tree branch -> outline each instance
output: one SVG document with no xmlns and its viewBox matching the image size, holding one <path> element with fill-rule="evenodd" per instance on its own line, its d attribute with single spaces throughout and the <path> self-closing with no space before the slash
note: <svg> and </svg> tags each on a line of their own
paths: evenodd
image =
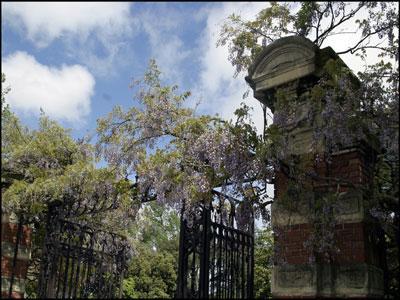
<svg viewBox="0 0 400 300">
<path fill-rule="evenodd" d="M 353 10 L 348 14 L 346 15 L 344 9 L 343 11 L 343 15 L 341 19 L 335 24 L 331 24 L 319 37 L 320 40 L 317 39 L 313 41 L 320 46 L 321 46 L 323 42 L 326 38 L 328 34 L 329 33 L 340 25 L 342 24 L 354 16 L 361 8 L 365 6 L 365 4 L 363 3 L 359 5 L 359 7 L 354 10 Z"/>
<path fill-rule="evenodd" d="M 384 30 L 388 29 L 393 25 L 389 25 L 385 27 L 383 27 L 373 32 L 368 33 L 365 37 L 360 40 L 355 46 L 351 47 L 344 51 L 338 52 L 337 53 L 338 55 L 343 54 L 350 52 L 352 54 L 356 53 L 355 52 L 360 50 L 368 46 L 363 46 L 359 48 L 357 47 L 368 38 Z"/>
</svg>

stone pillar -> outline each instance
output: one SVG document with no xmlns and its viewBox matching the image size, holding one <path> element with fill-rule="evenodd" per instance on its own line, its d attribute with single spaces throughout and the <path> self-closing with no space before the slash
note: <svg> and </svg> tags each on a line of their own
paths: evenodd
<svg viewBox="0 0 400 300">
<path fill-rule="evenodd" d="M 272 224 L 278 230 L 275 241 L 279 246 L 283 262 L 278 262 L 274 265 L 272 279 L 272 293 L 274 298 L 358 297 L 381 297 L 383 293 L 383 273 L 379 254 L 374 235 L 374 225 L 366 215 L 367 205 L 365 195 L 355 192 L 345 187 L 341 188 L 340 206 L 343 208 L 335 216 L 334 238 L 339 250 L 329 262 L 318 257 L 311 247 L 305 247 L 314 228 L 307 217 L 313 208 L 311 204 L 320 194 L 329 191 L 329 184 L 314 181 L 312 192 L 302 196 L 294 211 L 288 211 L 279 201 L 281 196 L 286 193 L 289 180 L 283 172 L 277 170 L 275 176 L 275 201 L 272 207 Z M 320 49 L 306 38 L 293 36 L 279 39 L 264 49 L 251 66 L 246 80 L 254 90 L 254 97 L 266 105 L 275 113 L 276 91 L 283 91 L 288 98 L 307 97 L 309 91 L 324 73 L 323 67 L 329 58 L 340 59 L 330 47 Z M 372 176 L 373 150 L 366 144 L 360 144 L 332 154 L 331 175 L 345 179 L 355 184 L 366 185 L 371 184 Z M 315 154 L 324 155 L 322 142 L 312 149 L 312 129 L 298 121 L 295 126 L 282 128 L 289 134 L 289 154 L 300 157 L 310 164 L 318 175 L 324 175 L 327 170 L 325 162 L 315 163 Z M 304 106 L 297 112 L 299 117 L 306 117 L 308 108 Z"/>
<path fill-rule="evenodd" d="M 25 291 L 25 283 L 30 257 L 30 253 L 32 229 L 28 225 L 19 224 L 19 220 L 15 214 L 2 214 L 1 233 L 1 298 L 23 298 Z M 9 294 L 10 290 L 10 283 L 12 283 L 11 295 Z M 19 239 L 19 242 L 17 246 L 17 239 Z M 20 231 L 19 237 L 18 236 L 18 231 Z"/>
</svg>

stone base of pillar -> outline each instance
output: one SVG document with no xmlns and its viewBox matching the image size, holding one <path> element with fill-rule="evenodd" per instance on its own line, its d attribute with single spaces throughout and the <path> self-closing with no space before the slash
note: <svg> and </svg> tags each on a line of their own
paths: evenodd
<svg viewBox="0 0 400 300">
<path fill-rule="evenodd" d="M 275 266 L 272 275 L 272 292 L 273 298 L 318 298 L 322 297 L 327 298 L 381 298 L 383 295 L 383 271 L 377 267 L 363 263 L 359 264 L 338 265 L 330 264 L 313 264 L 293 265 Z"/>
<path fill-rule="evenodd" d="M 32 228 L 26 225 L 22 225 L 19 229 L 19 220 L 15 214 L 2 214 L 1 233 L 1 298 L 23 298 L 25 291 L 25 282 L 27 274 L 31 252 L 31 242 Z M 10 291 L 10 284 L 11 286 L 11 294 Z M 16 244 L 18 239 L 18 245 Z"/>
</svg>

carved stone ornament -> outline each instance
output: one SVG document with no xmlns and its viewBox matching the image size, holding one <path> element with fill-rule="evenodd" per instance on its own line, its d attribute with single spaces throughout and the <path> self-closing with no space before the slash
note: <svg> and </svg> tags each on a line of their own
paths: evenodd
<svg viewBox="0 0 400 300">
<path fill-rule="evenodd" d="M 249 75 L 245 78 L 249 83 L 256 93 L 260 91 L 264 91 L 300 78 L 310 75 L 316 71 L 316 59 L 318 47 L 309 40 L 305 38 L 297 36 L 290 36 L 275 41 L 264 49 L 257 58 L 249 70 Z"/>
</svg>

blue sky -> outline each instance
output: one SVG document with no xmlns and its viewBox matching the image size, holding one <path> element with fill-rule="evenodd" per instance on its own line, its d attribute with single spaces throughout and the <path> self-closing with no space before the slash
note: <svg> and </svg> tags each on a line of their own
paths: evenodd
<svg viewBox="0 0 400 300">
<path fill-rule="evenodd" d="M 228 15 L 234 12 L 250 17 L 264 7 L 266 3 L 209 3 L 197 2 L 157 3 L 101 2 L 97 3 L 19 2 L 2 2 L 2 70 L 6 75 L 6 84 L 11 86 L 11 92 L 5 98 L 24 123 L 35 128 L 41 108 L 52 118 L 71 129 L 74 137 L 80 137 L 87 133 L 93 133 L 96 126 L 96 119 L 106 114 L 117 104 L 126 107 L 134 105 L 133 92 L 129 87 L 132 79 L 140 77 L 146 69 L 149 59 L 155 58 L 167 83 L 179 85 L 182 90 L 191 90 L 193 95 L 187 105 L 194 106 L 199 100 L 198 113 L 219 114 L 229 119 L 242 100 L 242 95 L 246 90 L 244 74 L 233 79 L 234 70 L 228 61 L 227 48 L 216 48 L 216 41 L 221 23 Z M 250 96 L 245 102 L 255 108 L 255 122 L 261 127 L 261 111 L 257 101 Z"/>
<path fill-rule="evenodd" d="M 7 83 L 12 89 L 5 99 L 25 124 L 32 128 L 36 127 L 41 107 L 49 117 L 72 129 L 72 135 L 76 138 L 95 133 L 96 120 L 111 111 L 115 104 L 127 108 L 134 105 L 133 92 L 129 87 L 133 78 L 141 77 L 151 57 L 157 60 L 167 84 L 178 84 L 182 90 L 193 91 L 188 105 L 193 107 L 200 101 L 197 113 L 217 114 L 227 119 L 232 118 L 234 111 L 243 100 L 242 95 L 247 89 L 243 74 L 233 78 L 234 69 L 229 62 L 227 47 L 215 47 L 222 22 L 232 13 L 240 14 L 244 19 L 252 18 L 269 2 L 178 2 L 174 3 L 118 2 L 71 2 L 67 3 L 53 2 L 2 2 L 2 72 L 6 73 Z M 355 40 L 336 34 L 323 45 L 340 52 Z M 253 121 L 261 133 L 262 113 L 259 103 L 250 94 L 245 103 L 254 108 Z M 349 54 L 340 57 L 355 71 L 361 70 L 363 65 L 358 59 Z"/>
<path fill-rule="evenodd" d="M 188 105 L 193 107 L 200 101 L 197 113 L 217 114 L 227 119 L 233 117 L 234 110 L 238 107 L 247 88 L 243 74 L 233 78 L 234 69 L 229 62 L 227 47 L 215 47 L 222 22 L 232 13 L 240 14 L 244 19 L 253 18 L 269 2 L 132 2 L 42 2 L 2 2 L 2 69 L 12 90 L 5 98 L 24 123 L 35 128 L 41 107 L 51 118 L 58 120 L 63 126 L 72 129 L 72 134 L 76 138 L 95 131 L 97 119 L 111 111 L 113 105 L 121 105 L 126 108 L 134 105 L 133 92 L 129 87 L 132 79 L 140 77 L 146 69 L 149 59 L 155 58 L 162 71 L 167 84 L 178 84 L 182 90 L 193 91 Z M 323 44 L 337 51 L 342 50 L 355 40 L 342 35 L 334 35 Z M 245 101 L 247 105 L 254 107 L 253 120 L 258 129 L 262 128 L 262 113 L 259 103 L 250 95 Z M 340 57 L 355 71 L 361 70 L 363 64 L 355 57 L 349 54 Z"/>
</svg>

